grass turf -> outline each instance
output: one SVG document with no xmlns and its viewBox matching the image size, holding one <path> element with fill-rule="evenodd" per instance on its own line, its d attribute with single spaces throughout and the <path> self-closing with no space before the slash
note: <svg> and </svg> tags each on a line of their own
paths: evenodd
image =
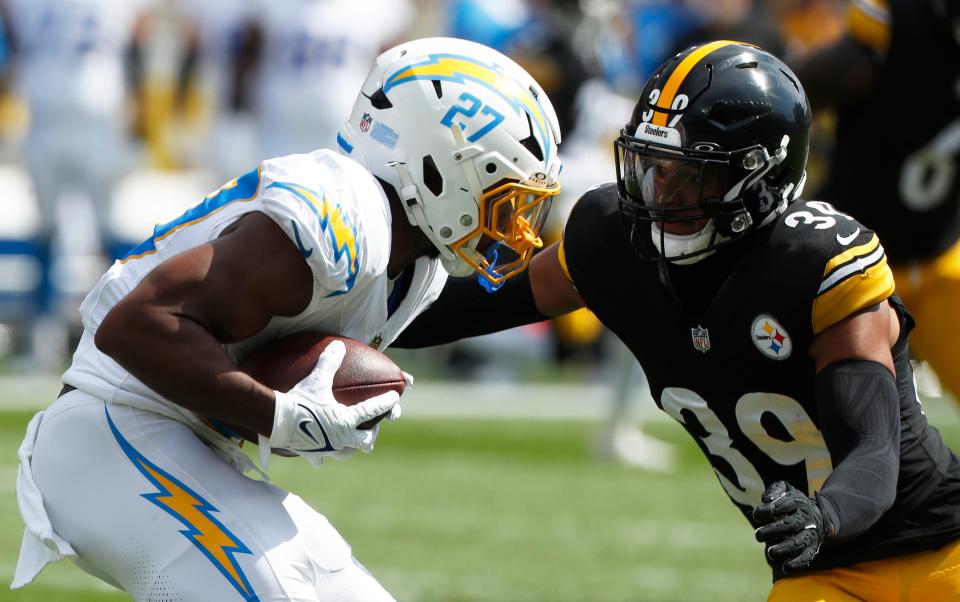
<svg viewBox="0 0 960 602">
<path fill-rule="evenodd" d="M 399 600 L 438 601 L 482 601 L 763 600 L 770 583 L 760 545 L 754 542 L 750 528 L 728 500 L 695 444 L 675 424 L 656 421 L 647 430 L 678 446 L 678 469 L 667 476 L 642 472 L 595 460 L 588 447 L 598 425 L 583 421 L 525 421 L 407 418 L 382 430 L 376 453 L 313 470 L 300 460 L 274 459 L 270 471 L 276 483 L 297 493 L 321 510 L 353 545 L 355 554 Z M 4 590 L 13 573 L 22 527 L 13 498 L 17 447 L 30 412 L 0 412 L 0 535 L 0 599 L 15 602 L 71 602 L 128 599 L 67 563 L 49 566 L 33 586 L 14 592 Z M 954 410 L 944 404 L 935 418 L 949 443 L 960 444 L 960 428 Z"/>
</svg>

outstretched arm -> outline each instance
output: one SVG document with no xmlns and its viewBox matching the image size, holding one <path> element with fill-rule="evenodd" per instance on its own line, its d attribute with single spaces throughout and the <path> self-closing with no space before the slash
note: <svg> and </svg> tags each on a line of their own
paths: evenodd
<svg viewBox="0 0 960 602">
<path fill-rule="evenodd" d="M 400 348 L 420 348 L 452 342 L 460 339 L 504 330 L 554 317 L 584 306 L 584 302 L 563 271 L 558 256 L 559 242 L 540 252 L 532 259 L 528 270 L 509 280 L 495 293 L 488 293 L 476 283 L 475 278 L 449 279 L 439 298 L 409 326 L 401 334 L 392 346 Z"/>
</svg>

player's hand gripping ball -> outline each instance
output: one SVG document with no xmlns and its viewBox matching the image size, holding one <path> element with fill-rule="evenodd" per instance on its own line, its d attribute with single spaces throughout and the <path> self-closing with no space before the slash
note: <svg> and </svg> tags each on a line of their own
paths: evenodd
<svg viewBox="0 0 960 602">
<path fill-rule="evenodd" d="M 347 349 L 342 362 L 334 374 L 332 391 L 339 404 L 350 406 L 390 390 L 402 395 L 406 385 L 404 373 L 390 358 L 372 347 L 354 339 L 314 332 L 299 332 L 276 340 L 256 350 L 238 364 L 241 370 L 261 383 L 275 390 L 286 393 L 310 374 L 316 365 L 320 355 L 333 340 L 340 340 Z M 384 418 L 384 414 L 360 424 L 359 429 L 369 429 Z"/>
<path fill-rule="evenodd" d="M 335 369 L 330 387 L 333 399 L 341 405 L 351 406 L 390 392 L 401 394 L 412 380 L 388 357 L 369 346 L 354 339 L 314 332 L 300 332 L 273 341 L 256 350 L 240 362 L 239 368 L 259 382 L 281 393 L 287 393 L 315 374 L 320 356 L 334 340 L 344 345 L 343 358 Z M 356 429 L 369 430 L 385 417 L 399 418 L 399 404 L 391 410 L 374 416 L 356 425 Z M 249 441 L 259 443 L 257 434 L 247 429 L 230 425 L 236 432 Z M 332 450 L 327 454 L 336 457 L 348 457 L 351 450 Z M 295 455 L 276 447 L 274 451 L 283 455 Z M 318 433 L 320 440 L 334 433 Z"/>
</svg>

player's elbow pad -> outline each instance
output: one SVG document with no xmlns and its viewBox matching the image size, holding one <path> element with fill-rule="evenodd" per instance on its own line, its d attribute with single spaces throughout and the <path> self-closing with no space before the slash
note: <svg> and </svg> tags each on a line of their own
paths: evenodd
<svg viewBox="0 0 960 602">
<path fill-rule="evenodd" d="M 896 497 L 900 450 L 900 409 L 898 389 L 893 374 L 880 363 L 863 360 L 846 360 L 829 365 L 816 375 L 815 385 L 821 430 L 835 467 L 818 495 L 818 500 L 830 526 L 827 533 L 828 541 L 837 542 L 849 539 L 866 531 L 892 506 Z"/>
</svg>

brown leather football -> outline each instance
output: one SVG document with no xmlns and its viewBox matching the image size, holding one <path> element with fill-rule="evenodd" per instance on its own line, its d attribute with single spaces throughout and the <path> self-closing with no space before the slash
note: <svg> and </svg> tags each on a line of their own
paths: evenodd
<svg viewBox="0 0 960 602">
<path fill-rule="evenodd" d="M 346 351 L 342 364 L 334 376 L 333 393 L 339 403 L 350 406 L 369 398 L 390 391 L 403 394 L 405 384 L 401 369 L 387 356 L 370 346 L 354 339 L 317 332 L 299 332 L 275 340 L 254 351 L 239 364 L 240 369 L 261 383 L 278 391 L 287 392 L 309 374 L 313 370 L 320 355 L 331 341 L 340 340 L 345 345 Z M 359 425 L 360 429 L 369 429 L 386 416 L 382 415 Z"/>
</svg>

